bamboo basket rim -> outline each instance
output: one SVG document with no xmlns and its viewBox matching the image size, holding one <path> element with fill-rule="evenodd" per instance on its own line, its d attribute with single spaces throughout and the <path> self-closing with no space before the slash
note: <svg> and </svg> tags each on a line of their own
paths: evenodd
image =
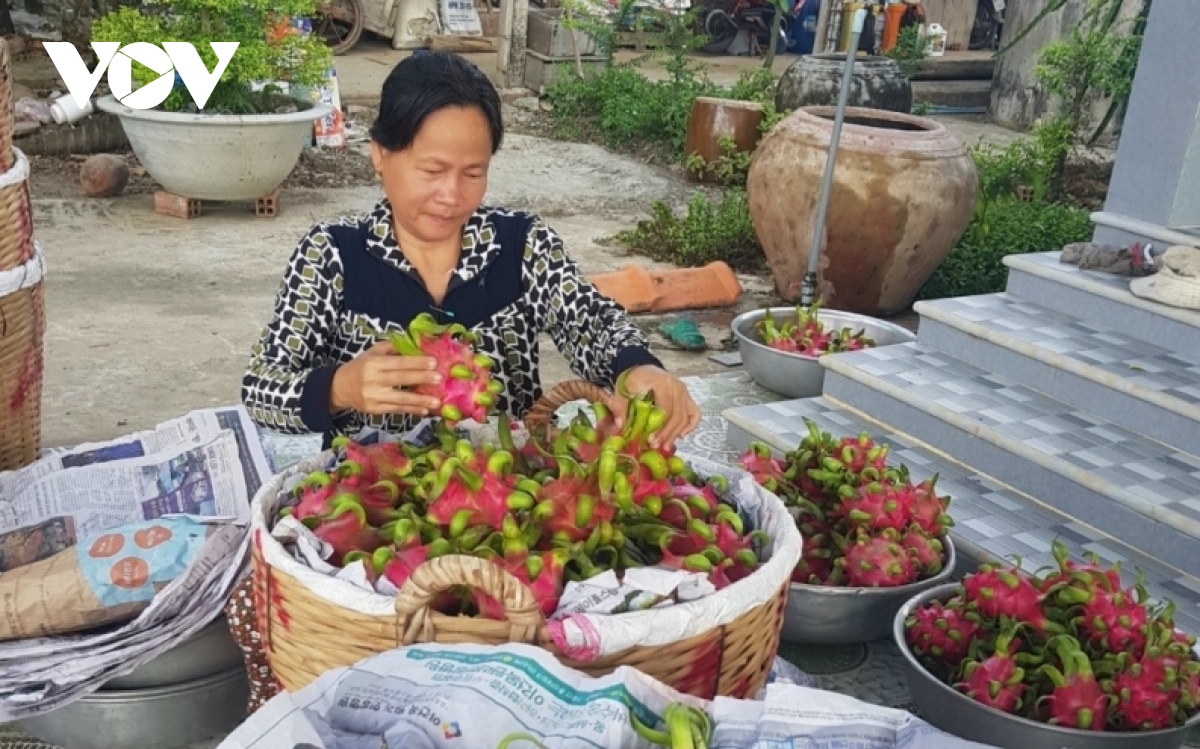
<svg viewBox="0 0 1200 749">
<path fill-rule="evenodd" d="M 291 563 L 341 590 L 352 591 L 377 603 L 382 610 L 368 612 L 349 607 L 363 616 L 395 616 L 398 642 L 428 641 L 442 624 L 469 621 L 496 632 L 496 625 L 509 626 L 512 641 L 543 645 L 552 641 L 547 623 L 527 586 L 492 562 L 469 555 L 453 554 L 428 560 L 416 568 L 394 598 L 324 575 L 293 559 Z M 788 590 L 791 570 L 799 558 L 801 543 L 799 532 L 779 498 L 749 479 L 755 490 L 775 500 L 779 514 L 778 534 L 772 534 L 768 557 L 750 575 L 704 597 L 671 605 L 671 610 L 700 614 L 718 602 L 742 593 L 751 583 L 768 587 L 764 575 L 776 567 L 786 565 L 778 581 L 771 582 L 769 593 L 739 607 L 722 607 L 722 615 L 710 623 L 711 628 L 726 626 L 771 599 L 777 589 Z M 289 576 L 323 605 L 335 607 L 347 606 L 308 585 L 308 581 L 269 561 L 260 545 L 271 544 L 283 547 L 272 534 L 266 515 L 267 494 L 279 495 L 283 476 L 299 476 L 319 465 L 327 465 L 335 453 L 329 449 L 279 474 L 261 488 L 252 503 L 251 526 L 256 538 L 254 564 L 271 570 L 271 574 Z M 456 586 L 480 589 L 503 605 L 508 619 L 503 621 L 472 617 L 451 616 L 428 609 L 436 594 Z M 582 380 L 570 380 L 550 389 L 531 409 L 535 424 L 546 423 L 559 407 L 575 400 L 606 397 L 606 390 Z M 664 610 L 650 609 L 620 613 L 625 621 L 640 619 L 652 620 Z M 701 458 L 705 462 L 749 478 L 745 471 Z M 691 633 L 675 638 L 679 641 L 702 633 Z M 794 543 L 787 543 L 791 534 L 795 534 Z M 382 611 L 385 601 L 388 611 Z"/>
</svg>

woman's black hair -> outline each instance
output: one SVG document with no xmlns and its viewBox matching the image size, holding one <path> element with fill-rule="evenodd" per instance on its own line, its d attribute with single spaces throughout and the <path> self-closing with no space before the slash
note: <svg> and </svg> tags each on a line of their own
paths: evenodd
<svg viewBox="0 0 1200 749">
<path fill-rule="evenodd" d="M 419 50 L 398 64 L 383 83 L 379 113 L 370 130 L 370 137 L 388 151 L 402 151 L 412 144 L 425 120 L 437 111 L 449 107 L 473 107 L 479 109 L 487 120 L 491 137 L 493 154 L 499 150 L 503 135 L 500 97 L 495 87 L 475 65 L 458 55 L 441 51 Z"/>
</svg>

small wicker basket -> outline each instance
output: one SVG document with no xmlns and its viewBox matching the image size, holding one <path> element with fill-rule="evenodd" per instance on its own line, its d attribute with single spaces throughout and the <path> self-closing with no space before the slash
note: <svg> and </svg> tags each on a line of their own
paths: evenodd
<svg viewBox="0 0 1200 749">
<path fill-rule="evenodd" d="M 508 572 L 485 560 L 461 554 L 434 558 L 417 568 L 397 595 L 394 616 L 372 616 L 340 606 L 313 592 L 301 581 L 265 560 L 262 545 L 278 542 L 255 527 L 252 548 L 254 597 L 259 629 L 271 667 L 284 689 L 300 690 L 327 670 L 352 664 L 368 656 L 403 645 L 426 642 L 499 644 L 518 642 L 543 647 L 568 666 L 598 677 L 623 665 L 633 667 L 678 690 L 707 700 L 717 696 L 750 698 L 764 686 L 777 651 L 790 579 L 785 573 L 772 593 L 724 623 L 694 636 L 665 645 L 635 646 L 617 654 L 586 661 L 571 659 L 558 650 L 528 588 Z M 430 611 L 429 605 L 439 592 L 458 586 L 478 588 L 504 604 L 508 621 L 450 616 Z M 585 382 L 568 382 L 547 392 L 525 419 L 527 427 L 546 422 L 560 406 L 582 397 L 593 400 L 604 392 Z"/>
<path fill-rule="evenodd" d="M 45 323 L 42 281 L 44 266 L 42 255 L 33 238 L 33 225 L 28 186 L 28 162 L 13 145 L 12 93 L 13 83 L 7 44 L 0 38 L 0 471 L 18 469 L 36 461 L 41 448 L 41 406 Z"/>
</svg>

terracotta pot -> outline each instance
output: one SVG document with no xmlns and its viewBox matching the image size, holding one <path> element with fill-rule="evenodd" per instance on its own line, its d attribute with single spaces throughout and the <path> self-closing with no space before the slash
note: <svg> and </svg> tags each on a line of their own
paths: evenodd
<svg viewBox="0 0 1200 749">
<path fill-rule="evenodd" d="M 694 100 L 685 143 L 685 163 L 694 154 L 699 155 L 709 164 L 718 161 L 724 154 L 719 145 L 720 137 L 731 136 L 739 152 L 752 152 L 762 136 L 759 127 L 764 115 L 763 107 L 759 103 L 708 97 L 698 97 Z M 686 169 L 687 179 L 694 182 L 713 182 L 717 181 L 711 170 L 698 171 Z"/>
<path fill-rule="evenodd" d="M 836 106 L 844 70 L 845 53 L 801 56 L 787 68 L 777 85 L 775 103 L 778 111 L 788 111 L 810 106 Z M 851 79 L 852 85 L 848 101 L 850 107 L 862 107 L 907 113 L 912 109 L 913 96 L 910 82 L 896 61 L 883 56 L 856 57 Z"/>
<path fill-rule="evenodd" d="M 911 115 L 849 107 L 842 130 L 820 258 L 818 290 L 830 308 L 878 316 L 903 311 L 963 235 L 971 219 L 978 189 L 977 170 L 966 146 L 939 122 Z M 756 232 L 774 276 L 777 291 L 788 300 L 796 300 L 806 269 L 821 181 L 828 153 L 834 108 L 814 107 L 794 111 L 761 139 L 749 169 L 747 187 L 749 206 Z"/>
</svg>

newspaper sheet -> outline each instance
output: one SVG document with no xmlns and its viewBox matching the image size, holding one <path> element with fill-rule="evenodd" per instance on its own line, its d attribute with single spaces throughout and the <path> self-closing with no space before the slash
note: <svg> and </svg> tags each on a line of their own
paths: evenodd
<svg viewBox="0 0 1200 749">
<path fill-rule="evenodd" d="M 107 680 L 128 673 L 193 635 L 219 615 L 232 589 L 240 578 L 248 552 L 249 499 L 273 474 L 258 431 L 243 406 L 199 410 L 113 441 L 47 450 L 38 462 L 18 471 L 0 473 L 0 571 L 31 564 L 119 526 L 170 516 L 184 515 L 220 526 L 184 571 L 163 588 L 134 620 L 101 631 L 0 642 L 0 721 L 18 720 L 52 710 L 96 690 Z"/>
<path fill-rule="evenodd" d="M 563 665 L 541 648 L 520 644 L 497 646 L 424 644 L 382 652 L 349 667 L 329 670 L 303 689 L 274 697 L 225 739 L 217 749 L 306 746 L 315 749 L 358 749 L 383 745 L 422 749 L 452 749 L 459 746 L 604 747 L 648 748 L 653 745 L 632 726 L 631 713 L 648 726 L 658 724 L 668 703 L 681 702 L 705 710 L 713 721 L 713 735 L 707 745 L 715 749 L 909 749 L 985 749 L 983 745 L 948 735 L 906 711 L 872 705 L 848 696 L 796 684 L 773 668 L 774 679 L 755 700 L 721 698 L 708 702 L 677 692 L 626 665 L 605 676 L 592 677 Z"/>
<path fill-rule="evenodd" d="M 149 430 L 111 441 L 50 450 L 39 460 L 22 470 L 0 473 L 0 572 L 41 560 L 114 527 L 175 513 L 249 521 L 249 499 L 272 474 L 256 428 L 243 406 L 193 412 Z"/>
</svg>

